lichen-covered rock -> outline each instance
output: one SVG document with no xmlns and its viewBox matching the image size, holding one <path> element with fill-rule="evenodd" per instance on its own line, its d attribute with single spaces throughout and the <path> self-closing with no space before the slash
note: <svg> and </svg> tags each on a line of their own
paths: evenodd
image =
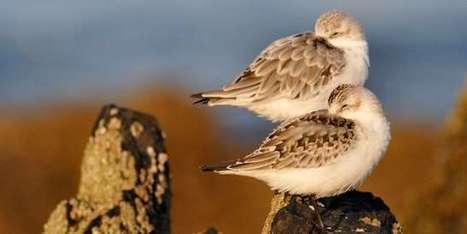
<svg viewBox="0 0 467 234">
<path fill-rule="evenodd" d="M 317 217 L 310 197 L 294 195 L 275 194 L 273 198 L 271 211 L 265 223 L 262 234 L 311 233 L 402 233 L 401 227 L 394 216 L 389 209 L 380 198 L 375 197 L 370 193 L 351 191 L 337 196 L 318 199 L 318 210 L 326 230 L 319 228 Z"/>
<path fill-rule="evenodd" d="M 170 177 L 167 154 L 163 144 L 163 134 L 158 127 L 156 120 L 148 115 L 110 105 L 103 108 L 94 126 L 92 135 L 87 143 L 81 169 L 81 179 L 78 193 L 75 198 L 60 202 L 56 209 L 51 214 L 44 228 L 44 233 L 56 234 L 61 233 L 170 233 Z"/>
</svg>

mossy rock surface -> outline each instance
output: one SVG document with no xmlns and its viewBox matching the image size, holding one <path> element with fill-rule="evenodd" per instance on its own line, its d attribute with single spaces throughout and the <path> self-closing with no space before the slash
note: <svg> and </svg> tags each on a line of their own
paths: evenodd
<svg viewBox="0 0 467 234">
<path fill-rule="evenodd" d="M 112 105 L 108 105 L 103 108 L 95 124 L 85 150 L 81 170 L 80 186 L 76 197 L 60 202 L 56 209 L 51 214 L 44 228 L 44 233 L 54 234 L 59 233 L 170 233 L 170 175 L 167 154 L 163 142 L 163 134 L 159 128 L 156 120 L 148 115 Z"/>
</svg>

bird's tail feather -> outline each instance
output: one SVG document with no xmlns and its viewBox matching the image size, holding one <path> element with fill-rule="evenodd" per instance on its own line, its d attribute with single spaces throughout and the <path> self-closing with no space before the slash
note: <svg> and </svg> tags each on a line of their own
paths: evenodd
<svg viewBox="0 0 467 234">
<path fill-rule="evenodd" d="M 222 162 L 211 164 L 204 165 L 200 167 L 200 170 L 204 172 L 215 172 L 224 171 L 229 169 L 228 167 L 234 163 L 236 161 L 225 161 L 223 162 Z"/>
<path fill-rule="evenodd" d="M 191 98 L 197 99 L 199 100 L 194 101 L 193 104 L 206 104 L 211 106 L 218 105 L 234 105 L 234 101 L 236 100 L 236 97 L 226 94 L 227 92 L 220 90 L 216 90 L 214 91 L 210 91 L 198 93 L 191 95 Z"/>
</svg>

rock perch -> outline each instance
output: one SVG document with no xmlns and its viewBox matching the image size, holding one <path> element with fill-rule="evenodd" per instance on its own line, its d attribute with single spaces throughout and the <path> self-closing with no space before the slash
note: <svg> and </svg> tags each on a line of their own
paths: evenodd
<svg viewBox="0 0 467 234">
<path fill-rule="evenodd" d="M 170 233 L 170 176 L 168 158 L 163 142 L 164 138 L 155 119 L 148 115 L 112 105 L 108 105 L 103 108 L 94 126 L 85 150 L 81 168 L 81 176 L 79 189 L 76 197 L 60 202 L 49 218 L 44 228 L 44 233 L 50 234 L 67 233 Z"/>
<path fill-rule="evenodd" d="M 271 209 L 263 228 L 262 234 L 283 234 L 294 233 L 298 234 L 321 233 L 402 233 L 402 228 L 390 210 L 379 197 L 378 198 L 367 192 L 351 191 L 334 197 L 329 197 L 318 199 L 318 206 L 317 210 L 320 214 L 326 230 L 319 229 L 317 217 L 314 212 L 313 203 L 309 197 L 294 195 L 288 195 L 281 193 L 275 194 L 272 200 Z"/>
</svg>

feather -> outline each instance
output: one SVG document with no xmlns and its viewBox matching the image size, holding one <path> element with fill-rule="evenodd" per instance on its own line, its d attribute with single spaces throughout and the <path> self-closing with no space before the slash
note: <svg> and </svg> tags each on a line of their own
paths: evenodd
<svg viewBox="0 0 467 234">
<path fill-rule="evenodd" d="M 315 36 L 314 33 L 306 32 L 277 40 L 272 43 L 262 51 L 240 76 L 221 90 L 210 91 L 201 93 L 201 97 L 209 99 L 196 100 L 197 103 L 238 105 L 239 106 L 249 106 L 272 100 L 278 97 L 283 97 L 292 99 L 309 97 L 319 94 L 319 90 L 325 85 L 329 83 L 334 77 L 342 72 L 345 62 L 343 51 L 334 47 L 323 39 Z"/>
<path fill-rule="evenodd" d="M 223 164 L 214 166 L 210 166 L 205 170 L 217 170 L 225 168 L 228 170 L 241 171 L 250 171 L 266 169 L 271 169 L 280 170 L 286 168 L 314 168 L 331 164 L 342 157 L 349 150 L 356 140 L 355 127 L 355 123 L 350 120 L 335 116 L 328 115 L 328 111 L 316 111 L 306 115 L 283 123 L 271 133 L 256 151 L 236 161 L 232 162 L 228 165 Z"/>
</svg>

